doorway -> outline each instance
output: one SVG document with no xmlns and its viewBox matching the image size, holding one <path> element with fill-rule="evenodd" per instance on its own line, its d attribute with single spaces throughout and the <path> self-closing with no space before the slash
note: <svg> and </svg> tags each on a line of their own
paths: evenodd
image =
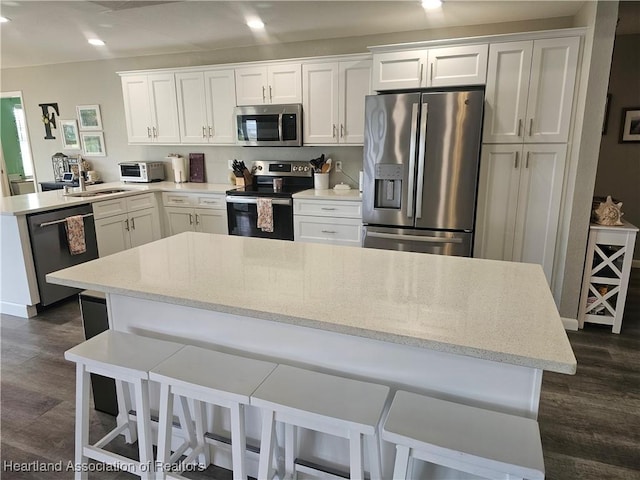
<svg viewBox="0 0 640 480">
<path fill-rule="evenodd" d="M 2 187 L 2 195 L 6 196 L 37 192 L 36 181 L 27 125 L 23 103 L 22 92 L 0 92 L 0 146 L 2 161 L 0 166 L 2 178 L 0 183 Z"/>
</svg>

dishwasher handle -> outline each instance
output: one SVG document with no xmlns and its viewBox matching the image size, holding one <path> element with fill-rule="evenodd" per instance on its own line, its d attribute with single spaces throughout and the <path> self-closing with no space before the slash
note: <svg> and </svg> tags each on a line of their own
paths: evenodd
<svg viewBox="0 0 640 480">
<path fill-rule="evenodd" d="M 48 226 L 59 224 L 68 222 L 67 221 L 67 217 L 63 219 L 41 223 L 39 226 L 41 228 Z M 90 217 L 93 216 L 93 213 L 90 213 L 82 215 L 82 218 Z"/>
</svg>

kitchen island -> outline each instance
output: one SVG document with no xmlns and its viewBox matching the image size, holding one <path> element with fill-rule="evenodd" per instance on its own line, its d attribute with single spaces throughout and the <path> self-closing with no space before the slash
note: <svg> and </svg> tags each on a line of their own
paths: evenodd
<svg viewBox="0 0 640 480">
<path fill-rule="evenodd" d="M 536 419 L 543 370 L 573 374 L 577 364 L 543 273 L 538 265 L 368 249 L 194 233 L 184 233 L 47 275 L 49 282 L 106 292 L 110 328 L 217 349 L 382 383 L 459 402 Z M 312 444 L 340 464 L 344 450 L 325 439 Z M 248 419 L 249 437 L 257 438 L 257 423 Z M 383 459 L 383 466 L 388 472 L 390 452 Z"/>
</svg>

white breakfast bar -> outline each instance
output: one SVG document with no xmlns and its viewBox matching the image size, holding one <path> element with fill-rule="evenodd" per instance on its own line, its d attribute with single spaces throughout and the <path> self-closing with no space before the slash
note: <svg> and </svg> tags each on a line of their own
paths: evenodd
<svg viewBox="0 0 640 480">
<path fill-rule="evenodd" d="M 471 405 L 532 418 L 537 417 L 543 370 L 569 374 L 576 372 L 576 361 L 541 267 L 528 264 L 197 233 L 188 232 L 49 274 L 46 279 L 53 283 L 106 292 L 111 329 L 147 335 L 366 380 Z M 336 464 L 347 464 L 342 446 L 327 438 L 317 437 L 303 446 L 312 457 L 316 451 Z M 247 437 L 259 438 L 257 418 L 247 418 Z M 383 472 L 391 472 L 393 451 L 383 454 Z"/>
</svg>

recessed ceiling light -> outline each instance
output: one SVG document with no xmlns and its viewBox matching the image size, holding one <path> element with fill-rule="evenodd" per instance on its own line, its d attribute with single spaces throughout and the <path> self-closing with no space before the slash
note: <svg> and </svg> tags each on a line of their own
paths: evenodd
<svg viewBox="0 0 640 480">
<path fill-rule="evenodd" d="M 88 43 L 95 46 L 104 46 L 105 44 L 105 42 L 99 39 L 93 38 L 88 40 Z"/>
<path fill-rule="evenodd" d="M 0 23 L 5 23 L 10 21 L 10 19 L 5 17 L 0 17 Z"/>
<path fill-rule="evenodd" d="M 443 5 L 441 0 L 422 0 L 422 7 L 426 10 L 430 10 L 439 8 Z"/>
<path fill-rule="evenodd" d="M 247 21 L 247 25 L 252 29 L 263 29 L 265 25 L 264 24 L 260 19 L 255 19 Z"/>
</svg>

